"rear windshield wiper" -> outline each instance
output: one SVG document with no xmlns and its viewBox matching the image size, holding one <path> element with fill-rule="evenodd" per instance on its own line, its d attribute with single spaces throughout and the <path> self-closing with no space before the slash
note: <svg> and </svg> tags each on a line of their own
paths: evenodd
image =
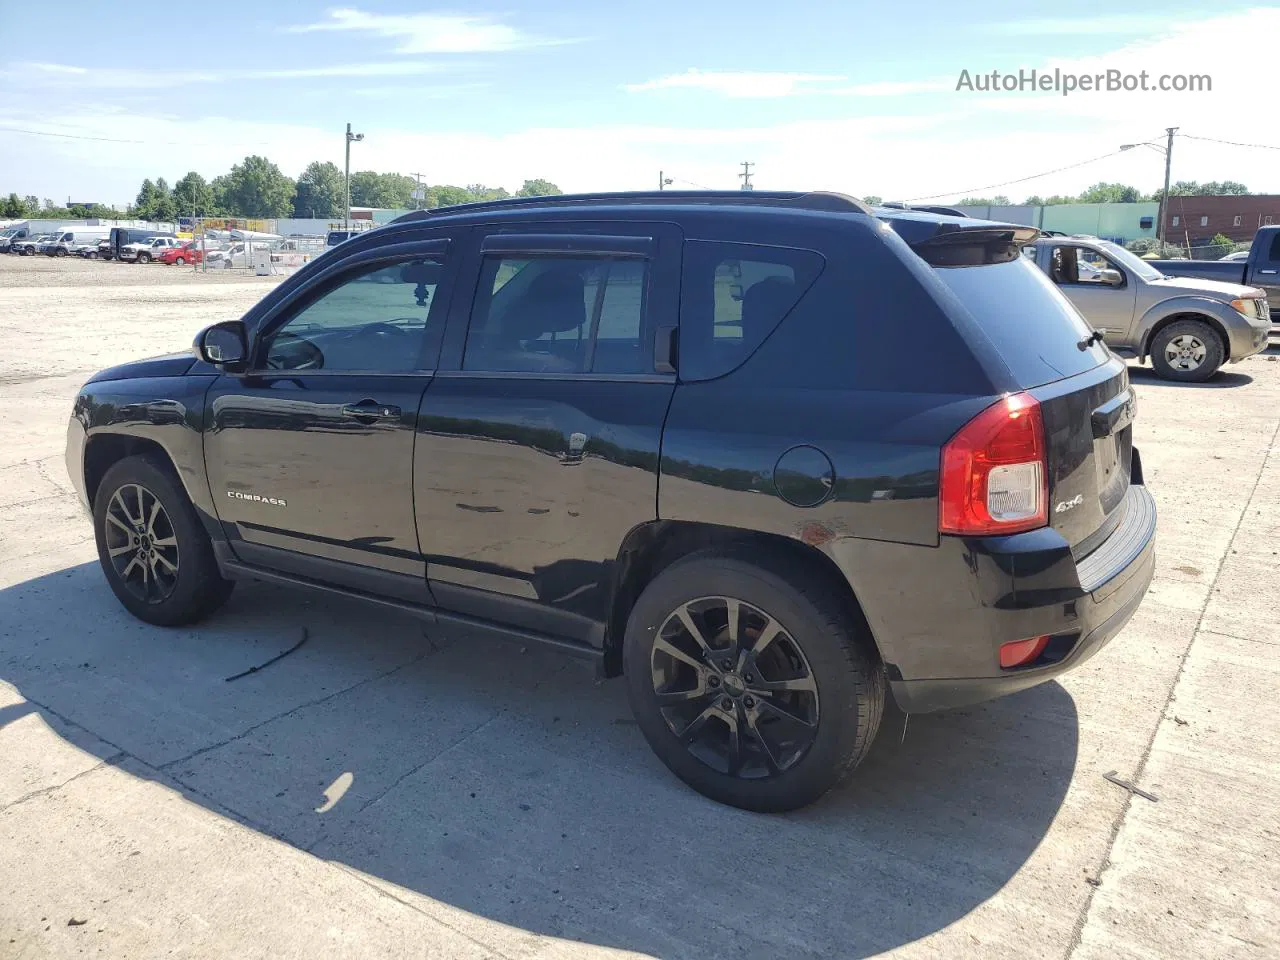
<svg viewBox="0 0 1280 960">
<path fill-rule="evenodd" d="M 1099 330 L 1093 330 L 1090 334 L 1077 343 L 1078 348 L 1082 351 L 1087 350 L 1092 344 L 1102 342 L 1104 338 L 1103 332 Z"/>
</svg>

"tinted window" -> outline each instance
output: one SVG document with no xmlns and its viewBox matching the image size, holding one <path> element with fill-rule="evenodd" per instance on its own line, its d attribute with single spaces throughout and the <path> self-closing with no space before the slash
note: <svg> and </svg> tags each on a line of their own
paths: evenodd
<svg viewBox="0 0 1280 960">
<path fill-rule="evenodd" d="M 1280 232 L 1273 237 L 1270 248 L 1268 259 L 1273 262 L 1280 261 Z"/>
<path fill-rule="evenodd" d="M 640 259 L 587 257 L 541 257 L 529 259 L 489 257 L 484 262 L 464 355 L 463 369 L 504 372 L 601 373 L 652 373 L 651 351 L 645 349 L 642 334 L 647 278 L 647 263 Z"/>
<path fill-rule="evenodd" d="M 935 269 L 938 276 L 958 298 L 988 336 L 1021 386 L 1028 388 L 1084 372 L 1106 361 L 1109 351 L 1098 342 L 1083 348 L 1079 346 L 1093 329 L 1041 271 L 1022 257 L 1008 263 Z"/>
<path fill-rule="evenodd" d="M 267 348 L 265 365 L 270 369 L 390 372 L 402 372 L 435 367 L 444 321 L 443 312 L 436 309 L 436 290 L 443 267 L 441 261 L 424 259 L 366 270 L 348 278 L 301 309 L 274 334 Z"/>
<path fill-rule="evenodd" d="M 742 364 L 779 324 L 821 272 L 824 259 L 814 251 L 706 241 L 688 241 L 685 245 L 680 326 L 679 368 L 682 380 L 702 380 L 721 376 Z"/>
</svg>

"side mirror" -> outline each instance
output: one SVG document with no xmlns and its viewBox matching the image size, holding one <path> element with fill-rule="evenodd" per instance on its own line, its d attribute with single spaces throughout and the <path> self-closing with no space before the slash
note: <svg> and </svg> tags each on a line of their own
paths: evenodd
<svg viewBox="0 0 1280 960">
<path fill-rule="evenodd" d="M 1125 281 L 1124 275 L 1120 271 L 1113 269 L 1103 269 L 1099 271 L 1099 282 L 1113 286 L 1122 286 Z"/>
<path fill-rule="evenodd" d="M 237 320 L 220 323 L 204 329 L 197 336 L 193 345 L 193 351 L 201 360 L 232 372 L 238 372 L 246 362 L 248 353 L 246 331 L 243 323 Z"/>
</svg>

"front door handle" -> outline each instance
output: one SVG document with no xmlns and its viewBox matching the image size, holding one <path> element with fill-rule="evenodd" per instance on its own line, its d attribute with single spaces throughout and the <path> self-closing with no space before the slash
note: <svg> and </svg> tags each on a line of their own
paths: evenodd
<svg viewBox="0 0 1280 960">
<path fill-rule="evenodd" d="M 341 410 L 341 415 L 366 423 L 371 423 L 378 420 L 392 420 L 401 418 L 401 407 L 383 404 L 371 399 L 364 399 L 357 403 L 342 405 Z"/>
<path fill-rule="evenodd" d="M 1278 273 L 1276 269 L 1260 269 L 1257 273 L 1263 274 L 1267 274 L 1269 275 Z"/>
</svg>

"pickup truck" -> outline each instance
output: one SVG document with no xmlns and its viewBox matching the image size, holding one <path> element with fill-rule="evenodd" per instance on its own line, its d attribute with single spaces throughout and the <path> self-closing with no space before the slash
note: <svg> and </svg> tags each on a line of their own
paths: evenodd
<svg viewBox="0 0 1280 960">
<path fill-rule="evenodd" d="M 1169 276 L 1197 278 L 1238 283 L 1260 288 L 1266 292 L 1272 314 L 1280 321 L 1280 225 L 1262 227 L 1257 231 L 1247 257 L 1243 262 L 1239 260 L 1162 260 L 1150 261 L 1154 267 Z"/>
<path fill-rule="evenodd" d="M 1266 292 L 1259 288 L 1214 280 L 1165 276 L 1154 262 L 1145 261 L 1117 244 L 1087 236 L 1042 236 L 1022 250 L 1054 282 L 1115 354 L 1145 362 L 1149 357 L 1157 375 L 1175 381 L 1204 381 L 1226 362 L 1237 362 L 1266 349 L 1272 321 Z"/>
</svg>

